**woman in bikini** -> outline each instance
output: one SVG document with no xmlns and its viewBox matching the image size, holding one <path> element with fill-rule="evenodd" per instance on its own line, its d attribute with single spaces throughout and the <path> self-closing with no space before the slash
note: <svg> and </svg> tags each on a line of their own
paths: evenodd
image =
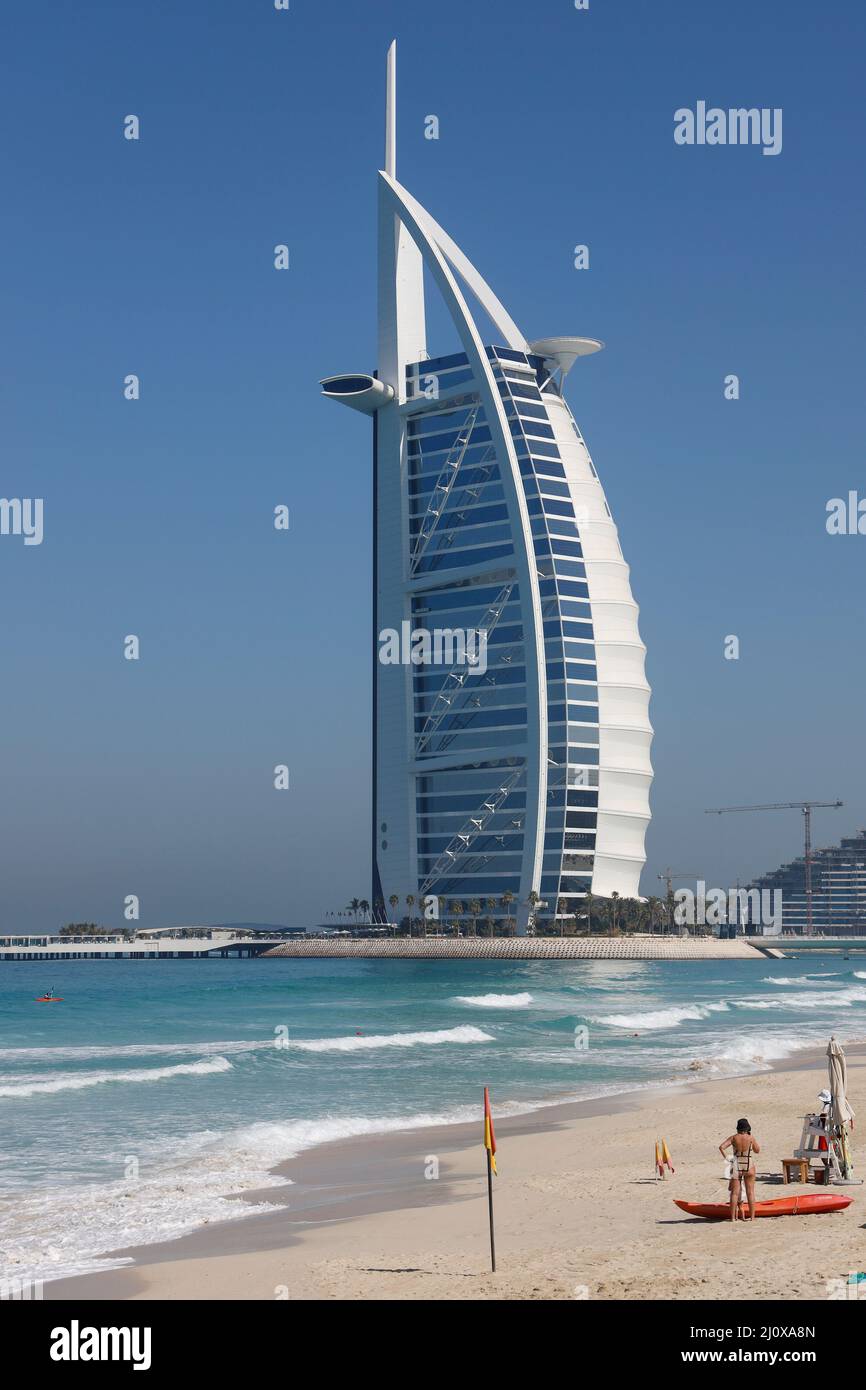
<svg viewBox="0 0 866 1390">
<path fill-rule="evenodd" d="M 746 1118 L 738 1120 L 736 1133 L 725 1140 L 719 1147 L 723 1157 L 727 1148 L 732 1148 L 733 1174 L 729 1182 L 731 1221 L 737 1221 L 739 1214 L 741 1180 L 744 1181 L 749 1210 L 749 1220 L 755 1220 L 755 1187 L 756 1171 L 752 1161 L 752 1155 L 760 1153 L 760 1145 L 752 1136 L 750 1124 Z"/>
</svg>

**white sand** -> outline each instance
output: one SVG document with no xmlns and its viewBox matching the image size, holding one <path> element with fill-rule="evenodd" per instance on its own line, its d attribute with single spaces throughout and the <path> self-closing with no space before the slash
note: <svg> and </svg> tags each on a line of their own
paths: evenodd
<svg viewBox="0 0 866 1390">
<path fill-rule="evenodd" d="M 207 1229 L 170 1245 L 140 1249 L 135 1267 L 46 1285 L 47 1298 L 258 1299 L 798 1299 L 830 1297 L 835 1281 L 866 1267 L 866 1187 L 843 1188 L 854 1204 L 839 1214 L 719 1224 L 690 1219 L 671 1200 L 726 1201 L 718 1144 L 746 1114 L 763 1149 L 758 1162 L 758 1199 L 806 1190 L 781 1186 L 781 1158 L 791 1156 L 800 1134 L 801 1118 L 826 1082 L 826 1062 L 815 1054 L 795 1069 L 633 1094 L 599 1110 L 599 1105 L 548 1110 L 498 1123 L 499 1173 L 495 1186 L 498 1270 L 490 1274 L 484 1161 L 480 1123 L 323 1146 L 284 1165 L 298 1187 L 279 1190 L 288 1210 Z M 850 1099 L 866 1127 L 866 1058 L 850 1055 Z M 650 1180 L 655 1136 L 666 1136 L 677 1172 L 665 1182 Z M 439 1159 L 439 1180 L 425 1178 L 431 1155 Z M 866 1153 L 857 1170 L 866 1176 Z"/>
</svg>

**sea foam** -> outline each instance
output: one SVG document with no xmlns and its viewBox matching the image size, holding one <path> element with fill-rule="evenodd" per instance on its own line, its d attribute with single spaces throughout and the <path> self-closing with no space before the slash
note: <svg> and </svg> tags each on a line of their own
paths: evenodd
<svg viewBox="0 0 866 1390">
<path fill-rule="evenodd" d="M 673 1028 L 685 1021 L 698 1021 L 708 1018 L 714 1013 L 727 1011 L 728 1005 L 723 1001 L 704 1005 L 675 1006 L 665 1009 L 653 1010 L 628 1014 L 613 1014 L 590 1019 L 591 1022 L 617 1028 L 638 1030 L 645 1029 L 651 1030 Z"/>
<path fill-rule="evenodd" d="M 792 976 L 771 976 L 761 977 L 761 983 L 768 983 L 773 985 L 791 987 L 801 985 L 809 980 L 831 978 L 839 975 L 843 972 L 815 972 Z"/>
<path fill-rule="evenodd" d="M 726 1039 L 717 1043 L 710 1053 L 691 1064 L 691 1069 L 697 1072 L 704 1071 L 719 1073 L 723 1075 L 742 1075 L 752 1072 L 769 1070 L 773 1062 L 781 1061 L 800 1050 L 816 1046 L 816 1040 L 802 1036 L 793 1042 L 788 1036 L 751 1034 Z"/>
<path fill-rule="evenodd" d="M 172 1240 L 209 1223 L 233 1220 L 278 1209 L 278 1201 L 242 1202 L 228 1199 L 238 1194 L 290 1186 L 290 1180 L 272 1172 L 273 1166 L 321 1143 L 376 1134 L 436 1126 L 477 1119 L 478 1105 L 463 1105 L 441 1113 L 427 1112 L 397 1116 L 323 1116 L 279 1122 L 260 1122 L 227 1131 L 203 1131 L 183 1139 L 161 1138 L 157 1147 L 142 1153 L 136 1178 L 72 1186 L 67 1183 L 23 1195 L 0 1208 L 0 1246 L 4 1253 L 0 1278 L 19 1276 L 46 1281 L 131 1264 L 131 1259 L 107 1252 Z M 526 1107 L 501 1105 L 497 1113 L 515 1113 Z"/>
<path fill-rule="evenodd" d="M 474 1026 L 466 1025 L 447 1029 L 377 1035 L 362 1034 L 328 1038 L 300 1039 L 290 1039 L 289 1044 L 290 1049 L 317 1053 L 338 1051 L 347 1052 L 385 1048 L 408 1048 L 418 1046 L 432 1046 L 450 1044 L 472 1044 L 495 1041 L 493 1036 Z"/>
<path fill-rule="evenodd" d="M 533 1001 L 533 994 L 526 992 L 511 994 L 501 994 L 491 993 L 473 996 L 454 996 L 455 1002 L 471 1006 L 506 1009 L 515 1009 L 528 1007 Z"/>
<path fill-rule="evenodd" d="M 828 988 L 774 997 L 738 998 L 732 1001 L 738 1009 L 755 1011 L 772 1010 L 813 1011 L 819 1009 L 851 1008 L 856 1005 L 866 1003 L 866 989 L 862 986 L 848 986 L 840 989 Z"/>
<path fill-rule="evenodd" d="M 264 1040 L 183 1042 L 159 1044 L 154 1043 L 93 1045 L 67 1045 L 36 1047 L 0 1048 L 0 1063 L 4 1060 L 12 1061 L 33 1060 L 44 1062 L 63 1059 L 78 1061 L 132 1057 L 183 1055 L 206 1056 L 250 1052 L 275 1047 L 274 1038 Z"/>
<path fill-rule="evenodd" d="M 201 1076 L 232 1070 L 232 1065 L 226 1058 L 217 1056 L 207 1060 L 170 1067 L 98 1071 L 58 1074 L 46 1078 L 23 1074 L 13 1077 L 7 1074 L 0 1077 L 0 1097 L 16 1099 L 73 1090 L 81 1090 L 103 1084 L 120 1082 L 133 1083 L 152 1082 L 171 1079 L 181 1076 Z"/>
</svg>

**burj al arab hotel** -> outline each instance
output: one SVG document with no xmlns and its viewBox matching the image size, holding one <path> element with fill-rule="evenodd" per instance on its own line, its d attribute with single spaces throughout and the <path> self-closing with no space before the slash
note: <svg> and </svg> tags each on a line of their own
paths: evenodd
<svg viewBox="0 0 866 1390">
<path fill-rule="evenodd" d="M 373 433 L 374 599 L 373 863 L 371 901 L 406 916 L 406 898 L 439 900 L 448 916 L 491 916 L 498 932 L 509 919 L 518 930 L 583 912 L 585 894 L 638 896 L 652 776 L 645 655 L 625 561 L 603 487 L 562 391 L 568 371 L 603 344 L 585 336 L 527 339 L 462 250 L 396 178 L 396 49 L 392 44 L 387 63 L 385 166 L 379 174 L 377 371 L 344 373 L 322 381 L 323 394 L 371 417 Z M 485 661 L 382 663 L 380 634 L 471 630 L 485 637 Z M 443 299 L 461 349 L 442 356 L 427 339 L 424 268 L 429 287 Z M 480 309 L 497 336 L 487 344 L 475 320 Z"/>
</svg>

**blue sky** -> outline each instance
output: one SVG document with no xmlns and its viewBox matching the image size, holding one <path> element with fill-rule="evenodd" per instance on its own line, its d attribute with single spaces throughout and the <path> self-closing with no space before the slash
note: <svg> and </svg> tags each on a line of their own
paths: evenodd
<svg viewBox="0 0 866 1390">
<path fill-rule="evenodd" d="M 795 856 L 802 831 L 796 812 L 707 818 L 703 807 L 814 797 L 847 803 L 815 820 L 819 845 L 865 824 L 863 599 L 866 537 L 826 535 L 826 500 L 865 487 L 863 399 L 864 233 L 862 60 L 866 15 L 860 3 L 617 3 L 595 0 L 581 13 L 567 0 L 437 0 L 435 7 L 294 0 L 285 14 L 266 1 L 118 5 L 14 6 L 2 86 L 2 496 L 45 498 L 44 544 L 0 536 L 2 771 L 0 806 L 0 927 L 35 931 L 82 918 L 120 925 L 125 894 L 140 895 L 142 923 L 248 919 L 303 924 L 369 890 L 370 441 L 364 421 L 319 399 L 321 375 L 375 366 L 375 172 L 382 160 L 384 57 L 390 38 L 399 38 L 398 175 L 473 259 L 530 338 L 568 332 L 602 337 L 606 351 L 574 368 L 567 391 L 618 520 L 648 649 L 656 775 L 644 894 L 667 862 L 725 886 Z M 674 145 L 674 110 L 696 104 L 783 108 L 783 152 Z M 270 520 L 275 504 L 291 507 L 292 530 L 278 535 Z M 290 765 L 291 792 L 272 790 L 274 764 Z M 141 661 L 122 660 L 125 634 L 140 635 Z M 273 246 L 290 245 L 291 270 L 273 270 Z M 140 375 L 141 400 L 123 400 L 123 377 Z M 740 376 L 741 400 L 723 399 L 725 374 Z M 140 141 L 123 140 L 126 114 L 141 117 Z M 590 270 L 573 269 L 575 244 L 590 245 Z M 723 660 L 725 635 L 740 636 L 740 661 Z M 439 116 L 440 140 L 424 140 L 426 115 Z"/>
</svg>

